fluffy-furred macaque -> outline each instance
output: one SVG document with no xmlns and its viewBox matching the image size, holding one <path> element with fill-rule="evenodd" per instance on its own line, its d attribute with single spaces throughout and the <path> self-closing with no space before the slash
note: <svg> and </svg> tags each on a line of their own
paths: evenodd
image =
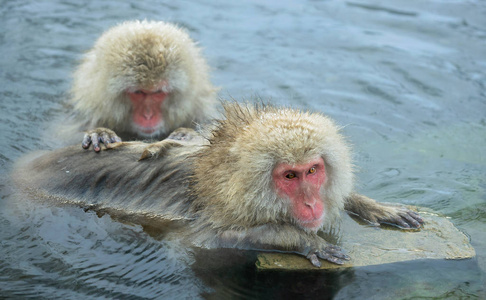
<svg viewBox="0 0 486 300">
<path fill-rule="evenodd" d="M 346 210 L 372 223 L 385 223 L 404 228 L 420 228 L 423 221 L 419 215 L 404 207 L 381 204 L 371 199 L 353 193 L 353 170 L 348 146 L 333 121 L 323 115 L 286 108 L 280 109 L 270 106 L 241 105 L 234 103 L 225 103 L 225 119 L 217 121 L 203 138 L 193 131 L 175 132 L 172 137 L 149 145 L 137 142 L 114 143 L 99 155 L 72 147 L 54 151 L 17 166 L 14 177 L 18 183 L 36 195 L 43 195 L 64 202 L 71 202 L 116 214 L 121 212 L 147 218 L 184 219 L 189 223 L 185 237 L 196 246 L 211 248 L 234 248 L 298 253 L 308 258 L 314 266 L 320 266 L 320 258 L 340 265 L 349 258 L 336 246 L 330 244 L 317 234 L 318 230 L 327 228 L 337 221 L 342 210 Z M 186 140 L 179 140 L 178 135 L 185 136 Z"/>
<path fill-rule="evenodd" d="M 209 81 L 209 69 L 196 44 L 183 29 L 168 23 L 151 21 L 131 21 L 123 23 L 108 30 L 98 39 L 94 46 L 85 56 L 74 75 L 72 91 L 72 101 L 74 108 L 77 131 L 88 130 L 82 143 L 84 148 L 88 148 L 92 142 L 95 151 L 100 151 L 100 143 L 120 142 L 118 135 L 127 140 L 158 139 L 165 138 L 171 132 L 180 127 L 191 127 L 214 116 L 217 90 Z"/>
</svg>

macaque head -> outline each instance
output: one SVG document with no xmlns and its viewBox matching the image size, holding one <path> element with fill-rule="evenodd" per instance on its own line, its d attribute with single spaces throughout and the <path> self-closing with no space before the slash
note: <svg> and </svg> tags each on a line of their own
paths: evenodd
<svg viewBox="0 0 486 300">
<path fill-rule="evenodd" d="M 304 230 L 314 232 L 336 220 L 344 206 L 344 199 L 352 192 L 353 178 L 349 149 L 338 129 L 330 119 L 318 113 L 310 113 L 288 108 L 283 109 L 270 106 L 254 106 L 244 107 L 234 104 L 225 104 L 224 108 L 227 120 L 220 121 L 209 140 L 211 151 L 203 151 L 195 169 L 196 191 L 219 212 L 218 217 L 224 216 L 226 223 L 256 226 L 260 224 L 291 224 Z M 218 219 L 210 222 L 218 223 Z"/>
<path fill-rule="evenodd" d="M 164 136 L 179 127 L 191 127 L 193 121 L 203 119 L 206 113 L 215 103 L 214 94 L 216 89 L 209 83 L 208 67 L 195 43 L 183 29 L 169 23 L 144 21 L 132 21 L 123 23 L 108 30 L 98 39 L 92 50 L 88 52 L 82 64 L 74 75 L 73 100 L 77 109 L 90 123 L 90 127 L 107 127 L 117 131 L 130 132 L 142 137 L 155 137 Z"/>
</svg>

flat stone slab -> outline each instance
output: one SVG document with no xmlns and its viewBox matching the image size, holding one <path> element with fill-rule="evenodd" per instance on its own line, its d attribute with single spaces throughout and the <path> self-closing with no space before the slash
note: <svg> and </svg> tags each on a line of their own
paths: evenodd
<svg viewBox="0 0 486 300">
<path fill-rule="evenodd" d="M 333 235 L 338 237 L 339 244 L 352 259 L 344 265 L 337 265 L 321 260 L 322 264 L 321 269 L 330 269 L 367 266 L 423 259 L 463 259 L 475 257 L 475 251 L 466 235 L 457 229 L 447 218 L 423 208 L 415 207 L 409 207 L 419 212 L 426 222 L 423 228 L 419 230 L 403 230 L 368 226 L 359 224 L 346 214 L 343 214 L 343 220 L 338 233 Z M 292 254 L 268 253 L 260 253 L 255 266 L 260 270 L 319 270 L 303 257 Z"/>
</svg>

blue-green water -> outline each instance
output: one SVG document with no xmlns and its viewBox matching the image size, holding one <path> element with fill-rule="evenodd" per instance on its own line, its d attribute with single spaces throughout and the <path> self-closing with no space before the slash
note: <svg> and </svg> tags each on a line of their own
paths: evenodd
<svg viewBox="0 0 486 300">
<path fill-rule="evenodd" d="M 449 217 L 451 221 L 469 235 L 477 253 L 477 259 L 459 261 L 413 262 L 324 273 L 257 273 L 248 259 L 237 260 L 231 252 L 227 258 L 237 262 L 218 264 L 222 254 L 200 255 L 132 225 L 126 224 L 73 207 L 60 208 L 14 202 L 7 185 L 2 181 L 0 207 L 0 298 L 51 298 L 69 299 L 90 298 L 274 298 L 297 297 L 349 299 L 424 299 L 485 298 L 486 266 L 486 3 L 482 1 L 213 1 L 75 1 L 16 1 L 0 1 L 0 175 L 5 178 L 15 159 L 33 150 L 53 148 L 58 142 L 50 140 L 46 131 L 52 119 L 66 113 L 63 105 L 71 80 L 70 75 L 81 56 L 107 28 L 127 19 L 145 19 L 176 22 L 190 31 L 192 37 L 199 41 L 212 68 L 212 81 L 222 88 L 220 95 L 240 100 L 257 95 L 274 103 L 321 111 L 336 119 L 354 145 L 359 191 L 378 200 L 425 206 Z"/>
</svg>

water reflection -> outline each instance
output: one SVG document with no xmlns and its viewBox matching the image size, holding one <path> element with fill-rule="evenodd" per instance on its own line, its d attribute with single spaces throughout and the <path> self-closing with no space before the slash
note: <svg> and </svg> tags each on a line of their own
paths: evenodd
<svg viewBox="0 0 486 300">
<path fill-rule="evenodd" d="M 99 217 L 93 212 L 86 212 L 82 209 L 73 207 L 56 207 L 20 201 L 7 209 L 15 213 L 5 218 L 3 222 L 11 231 L 2 233 L 2 281 L 9 281 L 11 285 L 2 285 L 2 289 L 5 293 L 20 296 L 38 295 L 42 296 L 57 295 L 62 296 L 63 291 L 68 298 L 76 298 L 81 295 L 123 298 L 129 296 L 145 298 L 168 297 L 178 297 L 182 285 L 186 296 L 196 296 L 200 294 L 199 282 L 190 269 L 192 259 L 186 249 L 177 244 L 154 239 L 145 233 L 140 226 L 125 225 L 113 220 L 107 215 Z M 31 287 L 36 287 L 34 294 Z"/>
</svg>

